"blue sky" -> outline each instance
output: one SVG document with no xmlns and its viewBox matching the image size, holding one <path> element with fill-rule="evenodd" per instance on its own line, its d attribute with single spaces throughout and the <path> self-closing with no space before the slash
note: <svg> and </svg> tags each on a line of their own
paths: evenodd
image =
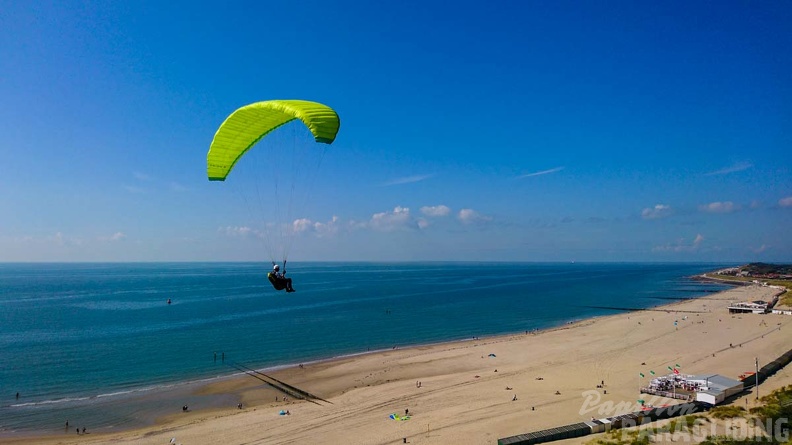
<svg viewBox="0 0 792 445">
<path fill-rule="evenodd" d="M 308 201 L 297 218 L 289 260 L 632 261 L 792 261 L 792 6 L 789 2 L 369 2 L 26 2 L 0 1 L 0 261 L 195 261 L 270 260 L 257 236 L 270 215 L 253 218 L 243 211 L 227 185 L 206 180 L 206 153 L 217 128 L 234 109 L 259 100 L 300 98 L 322 102 L 336 109 L 343 121 L 337 140 L 325 152 Z"/>
</svg>

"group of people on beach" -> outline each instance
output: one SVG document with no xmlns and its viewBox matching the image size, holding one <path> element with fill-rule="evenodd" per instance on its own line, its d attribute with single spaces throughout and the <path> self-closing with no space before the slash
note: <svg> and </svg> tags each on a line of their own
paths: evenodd
<svg viewBox="0 0 792 445">
<path fill-rule="evenodd" d="M 81 434 L 87 434 L 86 429 L 84 426 L 81 430 L 78 426 L 75 430 L 78 435 Z M 66 420 L 65 425 L 65 430 L 68 431 L 69 426 L 69 422 L 70 421 Z"/>
</svg>

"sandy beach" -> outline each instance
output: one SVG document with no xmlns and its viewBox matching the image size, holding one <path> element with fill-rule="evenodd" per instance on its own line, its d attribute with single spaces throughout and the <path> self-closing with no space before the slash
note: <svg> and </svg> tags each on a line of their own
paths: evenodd
<svg viewBox="0 0 792 445">
<path fill-rule="evenodd" d="M 145 429 L 105 434 L 76 435 L 73 429 L 60 435 L 1 439 L 2 444 L 165 444 L 172 443 L 191 444 L 391 444 L 407 442 L 413 444 L 495 444 L 499 438 L 629 411 L 640 397 L 655 405 L 678 402 L 637 393 L 640 383 L 648 383 L 650 369 L 659 375 L 668 373 L 667 367 L 679 364 L 684 374 L 717 373 L 732 378 L 754 369 L 755 357 L 761 365 L 791 348 L 792 315 L 730 315 L 725 307 L 731 302 L 772 298 L 776 290 L 768 287 L 746 286 L 657 308 L 581 321 L 551 330 L 384 351 L 280 370 L 269 374 L 324 400 L 283 400 L 283 395 L 250 375 L 233 378 L 199 388 L 201 394 L 231 394 L 244 405 L 242 409 L 230 404 L 227 408 L 202 409 L 194 404 L 186 414 L 175 400 L 174 414 Z M 762 394 L 792 382 L 792 370 L 784 369 L 759 387 Z M 410 420 L 391 420 L 390 414 L 404 415 L 409 409 Z M 732 403 L 752 404 L 755 396 L 751 394 Z M 280 410 L 288 410 L 290 415 L 279 415 Z"/>
</svg>

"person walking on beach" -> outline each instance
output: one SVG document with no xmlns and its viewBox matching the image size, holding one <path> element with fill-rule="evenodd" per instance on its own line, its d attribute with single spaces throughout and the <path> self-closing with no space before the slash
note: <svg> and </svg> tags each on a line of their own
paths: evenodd
<svg viewBox="0 0 792 445">
<path fill-rule="evenodd" d="M 284 268 L 282 273 L 278 264 L 273 264 L 273 271 L 268 273 L 268 278 L 271 283 L 275 289 L 279 291 L 284 289 L 288 292 L 296 292 L 292 285 L 292 279 L 285 276 L 286 272 L 285 265 L 284 261 Z"/>
</svg>

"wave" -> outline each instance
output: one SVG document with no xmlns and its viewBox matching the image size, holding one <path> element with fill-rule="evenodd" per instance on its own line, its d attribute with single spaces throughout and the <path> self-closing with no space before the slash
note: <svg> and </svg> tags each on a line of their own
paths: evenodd
<svg viewBox="0 0 792 445">
<path fill-rule="evenodd" d="M 7 405 L 8 408 L 24 408 L 48 406 L 63 404 L 79 404 L 79 402 L 94 401 L 116 398 L 120 399 L 126 397 L 135 396 L 153 392 L 158 392 L 195 385 L 201 385 L 221 380 L 230 378 L 244 374 L 243 372 L 236 372 L 225 375 L 195 379 L 184 381 L 172 382 L 142 387 L 138 387 L 91 395 L 83 395 L 41 400 Z M 286 366 L 272 367 L 272 369 L 278 369 Z"/>
</svg>

